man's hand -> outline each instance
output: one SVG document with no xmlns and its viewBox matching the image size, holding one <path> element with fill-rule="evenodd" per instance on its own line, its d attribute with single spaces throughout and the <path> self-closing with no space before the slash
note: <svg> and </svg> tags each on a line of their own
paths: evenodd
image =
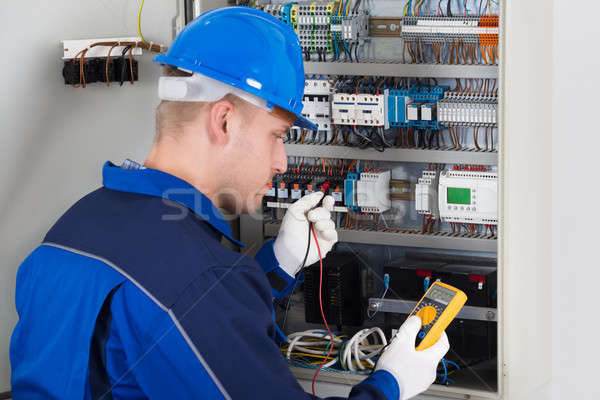
<svg viewBox="0 0 600 400">
<path fill-rule="evenodd" d="M 416 337 L 421 327 L 421 319 L 417 316 L 410 316 L 399 329 L 397 333 L 380 357 L 376 366 L 376 370 L 382 369 L 387 371 L 393 375 L 397 381 L 400 391 L 400 400 L 406 400 L 424 391 L 435 381 L 437 366 L 449 349 L 449 342 L 445 332 L 433 346 L 421 351 L 415 350 L 415 343 Z"/>
<path fill-rule="evenodd" d="M 314 208 L 324 196 L 323 192 L 317 191 L 298 200 L 289 207 L 282 222 L 278 236 L 274 242 L 273 247 L 274 253 L 282 269 L 291 276 L 295 275 L 300 269 L 307 250 L 309 234 L 309 220 L 313 224 L 323 259 L 331 249 L 338 239 L 334 223 L 331 219 L 331 214 L 335 200 L 330 196 L 325 196 L 322 207 Z M 319 257 L 316 245 L 311 235 L 311 244 L 305 265 L 308 266 L 318 261 Z"/>
</svg>

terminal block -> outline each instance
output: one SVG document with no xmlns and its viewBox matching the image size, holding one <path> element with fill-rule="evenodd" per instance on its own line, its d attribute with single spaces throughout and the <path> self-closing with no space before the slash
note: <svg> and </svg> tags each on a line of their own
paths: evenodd
<svg viewBox="0 0 600 400">
<path fill-rule="evenodd" d="M 341 22 L 341 31 L 343 40 L 352 41 L 356 41 L 364 39 L 368 36 L 368 15 L 364 12 L 360 11 L 362 12 L 352 13 L 348 16 L 343 18 Z"/>
<path fill-rule="evenodd" d="M 480 21 L 481 17 L 477 16 L 467 17 L 449 17 L 427 16 L 405 16 L 402 20 L 401 36 L 404 40 L 413 41 L 418 40 L 425 43 L 433 43 L 457 41 L 460 40 L 464 42 L 479 43 L 480 35 L 498 35 L 498 26 L 492 26 L 480 25 Z"/>
<path fill-rule="evenodd" d="M 498 105 L 497 98 L 457 97 L 449 96 L 438 103 L 438 120 L 445 125 L 468 126 L 497 126 Z"/>
<path fill-rule="evenodd" d="M 402 20 L 401 35 L 404 41 L 404 50 L 408 50 L 413 63 L 484 64 L 496 64 L 499 31 L 498 16 L 471 16 L 457 17 L 435 16 L 404 16 Z"/>
<path fill-rule="evenodd" d="M 331 29 L 331 23 L 332 11 L 337 2 L 304 2 L 297 5 L 297 23 L 296 30 L 299 37 L 302 48 L 305 53 L 317 53 L 321 55 L 333 52 Z"/>
</svg>

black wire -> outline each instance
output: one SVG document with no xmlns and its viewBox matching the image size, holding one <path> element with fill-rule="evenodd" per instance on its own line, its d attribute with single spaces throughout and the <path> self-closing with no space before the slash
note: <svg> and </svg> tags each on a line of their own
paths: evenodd
<svg viewBox="0 0 600 400">
<path fill-rule="evenodd" d="M 120 84 L 121 87 L 123 85 L 126 71 L 127 64 L 125 58 L 125 54 L 130 50 L 132 46 L 126 46 L 123 50 L 120 58 L 121 64 Z M 130 78 L 133 79 L 133 76 Z"/>
<path fill-rule="evenodd" d="M 305 264 L 310 250 L 311 240 L 311 232 L 313 223 L 311 222 L 309 222 L 308 237 L 308 243 L 307 248 L 302 264 L 300 268 L 300 272 L 305 266 Z"/>
<path fill-rule="evenodd" d="M 361 138 L 369 142 L 369 143 L 372 142 L 371 138 L 370 138 L 365 135 L 361 133 L 357 130 L 353 130 L 352 133 Z"/>
<path fill-rule="evenodd" d="M 452 17 L 451 8 L 451 0 L 448 0 L 447 5 L 447 15 L 448 17 Z"/>
<path fill-rule="evenodd" d="M 312 222 L 309 222 L 308 236 L 308 240 L 307 249 L 301 266 L 299 270 L 298 274 L 302 273 L 303 268 L 304 269 L 306 262 L 310 249 L 311 242 L 311 238 Z M 293 288 L 288 298 L 288 302 L 285 308 L 284 322 L 283 320 L 282 330 L 284 330 L 288 312 L 291 301 L 291 298 L 296 288 L 298 281 L 298 277 L 296 277 Z"/>
<path fill-rule="evenodd" d="M 348 58 L 351 63 L 352 61 L 352 57 L 351 52 L 346 44 L 346 42 L 344 42 L 344 49 L 346 56 L 347 54 L 347 60 Z"/>
<path fill-rule="evenodd" d="M 419 148 L 425 148 L 425 142 L 424 133 L 420 129 L 416 131 L 417 133 L 417 143 L 416 147 Z"/>
<path fill-rule="evenodd" d="M 392 147 L 392 144 L 391 144 L 386 140 L 385 135 L 385 131 L 379 132 L 381 131 L 377 130 L 377 134 L 381 137 L 382 142 L 385 147 Z"/>
<path fill-rule="evenodd" d="M 357 43 L 354 51 L 355 59 L 356 62 L 359 62 L 358 53 L 358 43 Z"/>
<path fill-rule="evenodd" d="M 433 142 L 435 131 L 431 130 L 428 129 L 427 132 L 428 148 L 431 149 L 433 145 Z"/>
</svg>

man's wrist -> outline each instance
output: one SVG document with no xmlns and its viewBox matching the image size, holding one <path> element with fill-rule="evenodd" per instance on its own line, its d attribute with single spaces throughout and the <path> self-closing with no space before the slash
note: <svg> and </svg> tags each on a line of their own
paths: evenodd
<svg viewBox="0 0 600 400">
<path fill-rule="evenodd" d="M 273 254 L 280 268 L 293 278 L 300 268 L 300 263 L 295 256 L 291 253 L 289 249 L 283 245 L 281 240 L 275 239 L 273 243 Z"/>
<path fill-rule="evenodd" d="M 295 276 L 282 269 L 274 253 L 274 241 L 270 240 L 264 244 L 255 257 L 255 261 L 261 266 L 272 288 L 272 293 L 273 297 L 279 299 L 283 298 L 289 294 L 295 285 L 296 280 Z"/>
</svg>

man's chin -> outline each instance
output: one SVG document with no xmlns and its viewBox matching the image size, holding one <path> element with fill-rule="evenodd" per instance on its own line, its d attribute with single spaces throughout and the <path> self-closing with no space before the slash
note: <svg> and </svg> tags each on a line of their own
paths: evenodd
<svg viewBox="0 0 600 400">
<path fill-rule="evenodd" d="M 247 207 L 242 212 L 245 214 L 254 214 L 260 211 L 261 210 L 264 196 L 264 194 L 259 193 L 254 197 L 252 201 L 248 201 L 247 203 Z"/>
</svg>

